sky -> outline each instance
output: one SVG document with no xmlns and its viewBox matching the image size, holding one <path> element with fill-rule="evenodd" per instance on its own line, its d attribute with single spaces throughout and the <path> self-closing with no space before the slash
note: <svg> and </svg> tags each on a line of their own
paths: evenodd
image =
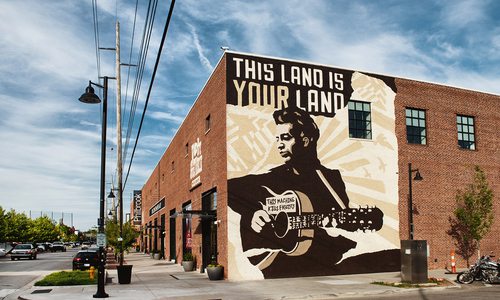
<svg viewBox="0 0 500 300">
<path fill-rule="evenodd" d="M 356 70 L 455 86 L 500 95 L 500 1 L 490 0 L 350 1 L 324 0 L 307 1 L 297 0 L 253 1 L 248 0 L 177 0 L 145 116 L 143 126 L 124 192 L 124 211 L 128 212 L 133 190 L 140 190 L 158 162 L 223 53 L 221 47 L 226 46 L 235 51 L 311 62 Z M 83 231 L 97 225 L 99 209 L 101 124 L 101 106 L 84 104 L 78 101 L 89 81 L 98 82 L 98 76 L 115 77 L 115 51 L 102 51 L 96 56 L 92 0 L 0 0 L 0 146 L 0 207 L 36 217 L 47 215 Z M 136 12 L 136 0 L 96 0 L 100 47 L 115 47 L 115 22 L 120 21 L 121 63 L 137 64 L 146 16 L 148 1 L 138 1 Z M 157 8 L 139 96 L 124 167 L 124 180 L 127 172 L 169 7 L 169 1 L 159 1 Z M 106 196 L 116 182 L 116 82 L 112 79 L 109 84 L 106 154 Z M 127 133 L 136 69 L 122 66 L 123 146 Z"/>
</svg>

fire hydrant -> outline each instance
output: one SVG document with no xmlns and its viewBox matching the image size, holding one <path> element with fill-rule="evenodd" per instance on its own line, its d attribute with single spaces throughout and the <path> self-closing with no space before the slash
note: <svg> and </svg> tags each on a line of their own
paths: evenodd
<svg viewBox="0 0 500 300">
<path fill-rule="evenodd" d="M 94 273 L 95 269 L 92 265 L 89 270 L 89 276 L 90 280 L 94 280 Z"/>
</svg>

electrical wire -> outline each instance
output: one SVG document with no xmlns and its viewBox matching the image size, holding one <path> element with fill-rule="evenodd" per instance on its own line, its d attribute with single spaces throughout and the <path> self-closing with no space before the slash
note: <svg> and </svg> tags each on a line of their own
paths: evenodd
<svg viewBox="0 0 500 300">
<path fill-rule="evenodd" d="M 136 23 L 138 8 L 138 0 L 136 0 L 136 4 L 135 9 L 133 27 L 131 40 L 130 53 L 129 51 L 128 67 L 126 85 L 125 93 L 124 110 L 127 106 L 128 96 L 128 91 L 130 75 L 132 57 L 134 42 L 135 35 Z M 122 115 L 125 115 L 124 112 L 123 110 Z"/>
<path fill-rule="evenodd" d="M 135 153 L 135 152 L 140 135 L 144 119 L 152 88 L 155 78 L 162 52 L 168 30 L 169 25 L 175 4 L 175 0 L 172 0 L 170 6 L 168 15 L 162 37 L 156 60 L 151 79 L 146 99 L 145 104 L 143 111 L 134 146 L 131 156 L 130 162 L 128 168 L 126 177 L 123 185 L 123 189 L 125 189 Z"/>
<path fill-rule="evenodd" d="M 97 11 L 97 7 L 96 0 L 92 0 L 93 17 L 94 33 L 96 55 L 97 73 L 97 77 L 99 81 L 100 79 L 100 52 L 99 47 L 100 49 L 99 40 L 99 31 Z"/>
<path fill-rule="evenodd" d="M 133 125 L 135 117 L 135 113 L 140 92 L 141 85 L 146 63 L 147 56 L 149 48 L 149 44 L 151 37 L 152 30 L 154 23 L 158 1 L 156 0 L 152 2 L 150 0 L 148 7 L 148 11 L 144 27 L 144 31 L 142 37 L 141 48 L 139 52 L 138 66 L 136 70 L 136 75 L 134 89 L 129 117 L 128 122 L 126 140 L 124 149 L 125 149 L 124 153 L 125 161 L 127 156 L 130 140 L 133 128 Z"/>
</svg>

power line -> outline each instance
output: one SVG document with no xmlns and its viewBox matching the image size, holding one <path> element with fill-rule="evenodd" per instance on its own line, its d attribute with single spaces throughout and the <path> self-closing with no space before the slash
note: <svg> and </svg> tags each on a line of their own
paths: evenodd
<svg viewBox="0 0 500 300">
<path fill-rule="evenodd" d="M 134 16 L 133 29 L 132 33 L 130 50 L 128 64 L 131 65 L 131 64 L 133 49 L 135 34 L 136 25 L 136 21 L 138 9 L 138 0 L 136 0 L 136 3 Z M 124 109 L 125 109 L 127 105 L 128 95 L 128 87 L 130 75 L 130 68 L 129 66 L 127 73 L 126 88 L 124 105 Z"/>
<path fill-rule="evenodd" d="M 157 56 L 150 83 L 141 119 L 138 131 L 130 161 L 125 181 L 123 187 L 124 190 L 127 182 L 134 156 L 137 145 L 142 127 L 143 122 L 150 96 L 152 88 L 154 82 L 160 59 L 167 33 L 169 25 L 175 4 L 175 0 L 172 0 L 171 3 L 162 38 Z"/>
<path fill-rule="evenodd" d="M 99 28 L 98 24 L 97 7 L 96 0 L 92 0 L 93 18 L 94 30 L 94 34 L 96 53 L 97 74 L 98 81 L 99 79 L 100 81 L 100 60 L 99 39 Z"/>
<path fill-rule="evenodd" d="M 152 2 L 154 3 L 149 2 L 146 19 L 143 32 L 141 44 L 141 48 L 139 52 L 138 67 L 136 70 L 136 78 L 129 117 L 128 122 L 127 131 L 124 154 L 125 162 L 129 146 L 131 134 L 133 129 L 133 125 L 135 118 L 135 113 L 140 92 L 141 85 L 146 63 L 147 56 L 153 27 L 156 13 L 157 5 L 158 1 L 156 0 Z"/>
</svg>

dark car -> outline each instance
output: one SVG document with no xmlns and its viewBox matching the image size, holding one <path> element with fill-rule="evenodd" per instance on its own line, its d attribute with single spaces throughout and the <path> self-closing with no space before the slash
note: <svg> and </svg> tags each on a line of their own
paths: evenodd
<svg viewBox="0 0 500 300">
<path fill-rule="evenodd" d="M 66 252 L 66 248 L 64 244 L 61 242 L 54 242 L 52 243 L 51 252 L 54 252 L 59 251 Z"/>
<path fill-rule="evenodd" d="M 96 268 L 98 268 L 97 267 L 99 263 L 98 252 L 91 250 L 80 250 L 75 256 L 73 259 L 73 270 L 84 270 L 88 269 L 92 266 Z"/>
<path fill-rule="evenodd" d="M 36 259 L 37 257 L 37 251 L 35 247 L 31 244 L 17 244 L 13 249 L 10 254 L 12 260 L 23 258 Z"/>
</svg>

